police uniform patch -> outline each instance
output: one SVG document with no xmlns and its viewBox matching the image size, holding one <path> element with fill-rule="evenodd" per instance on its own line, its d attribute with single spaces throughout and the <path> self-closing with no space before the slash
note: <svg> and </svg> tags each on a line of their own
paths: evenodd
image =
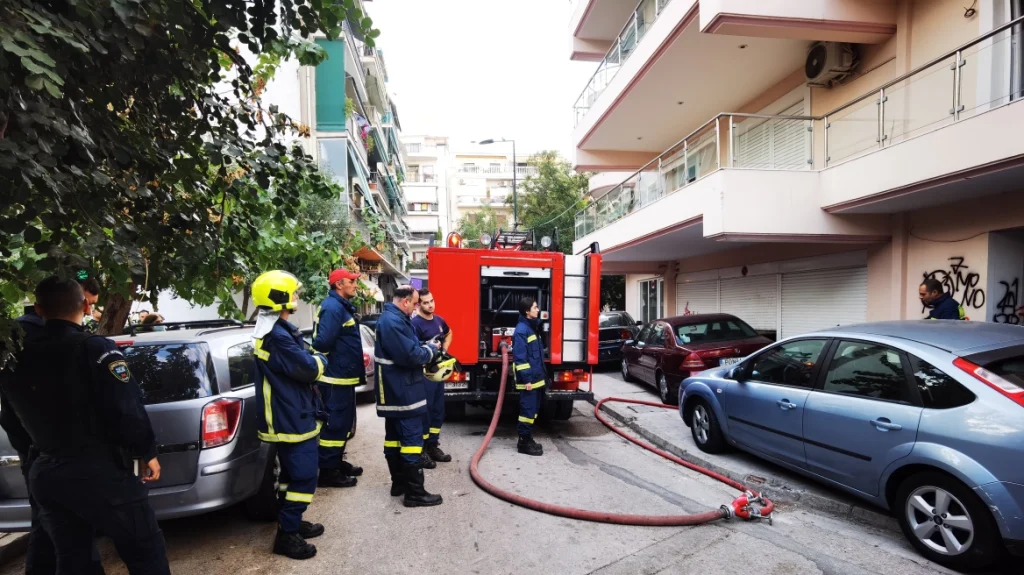
<svg viewBox="0 0 1024 575">
<path fill-rule="evenodd" d="M 131 375 L 127 363 L 122 360 L 112 362 L 107 366 L 112 375 L 121 381 L 125 383 L 129 382 Z"/>
</svg>

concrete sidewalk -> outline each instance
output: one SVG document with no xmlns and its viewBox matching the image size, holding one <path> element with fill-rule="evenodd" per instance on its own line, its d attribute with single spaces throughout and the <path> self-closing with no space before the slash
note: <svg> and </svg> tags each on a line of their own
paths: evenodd
<svg viewBox="0 0 1024 575">
<path fill-rule="evenodd" d="M 900 532 L 897 521 L 883 510 L 869 505 L 849 495 L 814 482 L 771 463 L 737 450 L 721 454 L 710 454 L 700 451 L 676 410 L 621 403 L 607 403 L 601 409 L 611 418 L 625 426 L 650 443 L 683 459 L 721 474 L 761 491 L 781 507 L 795 503 L 837 516 Z M 595 402 L 606 397 L 618 397 L 660 402 L 656 389 L 645 384 L 624 382 L 617 372 L 595 373 L 594 384 Z"/>
</svg>

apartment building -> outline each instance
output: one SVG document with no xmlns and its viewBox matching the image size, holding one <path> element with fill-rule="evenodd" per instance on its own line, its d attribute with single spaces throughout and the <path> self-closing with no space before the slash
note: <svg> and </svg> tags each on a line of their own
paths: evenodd
<svg viewBox="0 0 1024 575">
<path fill-rule="evenodd" d="M 409 272 L 412 277 L 421 280 L 427 279 L 427 269 L 426 252 L 433 242 L 437 244 L 452 230 L 449 220 L 449 208 L 448 174 L 450 159 L 449 142 L 446 136 L 414 135 L 402 135 L 401 142 L 407 159 L 406 176 L 404 187 L 407 204 L 407 214 L 404 218 L 410 233 L 410 254 Z"/>
<path fill-rule="evenodd" d="M 598 172 L 591 182 L 593 202 L 576 216 L 575 252 L 598 241 L 608 273 L 627 274 L 626 308 L 639 319 L 718 311 L 736 314 L 760 330 L 781 337 L 826 327 L 873 320 L 922 318 L 925 314 L 916 291 L 924 278 L 938 278 L 973 320 L 1017 323 L 1024 258 L 1024 141 L 1012 127 L 1024 125 L 1021 0 L 890 0 L 819 0 L 803 2 L 745 0 L 580 0 L 569 25 L 573 59 L 594 61 L 595 71 L 572 108 L 576 169 Z"/>
<path fill-rule="evenodd" d="M 485 145 L 474 143 L 461 145 L 453 151 L 452 166 L 449 176 L 451 227 L 455 229 L 462 218 L 478 212 L 488 206 L 496 212 L 499 221 L 511 227 L 513 212 L 512 198 L 514 189 L 526 179 L 537 174 L 537 168 L 528 163 L 533 154 L 514 154 L 511 142 L 497 142 Z"/>
</svg>

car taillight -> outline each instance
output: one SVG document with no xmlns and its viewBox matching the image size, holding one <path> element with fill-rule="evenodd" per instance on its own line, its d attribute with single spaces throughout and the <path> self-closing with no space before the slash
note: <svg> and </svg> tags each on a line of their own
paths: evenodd
<svg viewBox="0 0 1024 575">
<path fill-rule="evenodd" d="M 590 376 L 589 372 L 582 369 L 576 369 L 572 371 L 576 380 L 581 383 L 589 382 Z"/>
<path fill-rule="evenodd" d="M 967 360 L 962 358 L 958 358 L 953 361 L 955 366 L 982 382 L 1019 405 L 1024 406 L 1024 388 L 1017 385 L 990 371 Z"/>
<path fill-rule="evenodd" d="M 704 360 L 695 352 L 691 352 L 684 360 L 680 366 L 682 370 L 693 371 L 700 371 L 705 369 Z"/>
<path fill-rule="evenodd" d="M 242 408 L 242 400 L 233 398 L 223 398 L 207 404 L 203 409 L 201 422 L 202 434 L 202 448 L 210 448 L 219 446 L 229 443 L 233 438 L 237 430 Z"/>
<path fill-rule="evenodd" d="M 621 331 L 620 329 L 620 339 L 631 339 L 632 335 L 630 331 L 626 329 L 622 329 Z"/>
<path fill-rule="evenodd" d="M 368 354 L 364 352 L 363 355 L 364 370 L 368 369 L 370 365 L 371 360 L 371 356 Z"/>
<path fill-rule="evenodd" d="M 117 346 L 122 347 L 126 347 L 134 345 L 134 340 L 120 340 L 115 342 Z"/>
<path fill-rule="evenodd" d="M 575 382 L 576 378 L 572 371 L 555 371 L 554 382 Z"/>
</svg>

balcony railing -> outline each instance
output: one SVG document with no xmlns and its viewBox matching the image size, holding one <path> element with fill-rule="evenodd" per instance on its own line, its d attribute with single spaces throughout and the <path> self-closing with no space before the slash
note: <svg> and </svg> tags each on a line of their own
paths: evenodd
<svg viewBox="0 0 1024 575">
<path fill-rule="evenodd" d="M 823 169 L 955 123 L 1024 98 L 1024 72 L 1013 53 L 1024 30 L 1024 16 L 999 27 L 821 116 L 776 116 L 752 114 L 719 114 L 677 143 L 576 215 L 576 235 L 577 240 L 685 187 L 718 169 L 749 169 L 794 170 Z M 815 167 L 812 154 L 816 134 L 824 139 L 825 158 Z"/>
<path fill-rule="evenodd" d="M 470 174 L 478 174 L 511 177 L 512 171 L 512 166 L 508 164 L 500 166 L 485 166 L 462 164 L 458 167 L 459 173 Z M 538 168 L 534 166 L 517 166 L 514 171 L 518 177 L 527 177 L 539 175 Z"/>
<path fill-rule="evenodd" d="M 574 126 L 578 125 L 582 118 L 618 72 L 621 66 L 632 53 L 670 0 L 641 0 L 616 38 L 574 105 Z"/>
<path fill-rule="evenodd" d="M 485 206 L 500 207 L 505 206 L 507 202 L 507 196 L 498 196 L 492 195 L 491 197 L 483 196 L 461 195 L 457 197 L 458 205 L 464 207 L 481 207 Z"/>
</svg>

